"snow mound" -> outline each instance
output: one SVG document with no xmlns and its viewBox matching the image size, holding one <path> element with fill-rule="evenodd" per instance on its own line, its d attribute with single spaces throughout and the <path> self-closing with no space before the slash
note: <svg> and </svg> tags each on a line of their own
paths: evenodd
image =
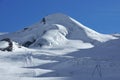
<svg viewBox="0 0 120 80">
<path fill-rule="evenodd" d="M 60 45 L 58 46 L 63 45 L 67 42 L 67 41 L 66 37 L 65 37 L 68 33 L 65 27 L 61 25 L 57 24 L 54 24 L 50 26 L 53 26 L 54 29 L 50 29 L 45 31 L 47 32 L 43 32 L 45 33 L 38 39 L 37 40 L 32 46 L 37 46 L 40 45 L 38 46 L 46 45 L 51 46 Z"/>
</svg>

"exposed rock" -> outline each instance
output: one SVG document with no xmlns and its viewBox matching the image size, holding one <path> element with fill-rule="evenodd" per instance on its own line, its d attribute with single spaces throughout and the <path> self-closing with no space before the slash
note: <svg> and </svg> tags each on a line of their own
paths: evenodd
<svg viewBox="0 0 120 80">
<path fill-rule="evenodd" d="M 44 17 L 42 20 L 43 25 L 44 24 L 46 24 L 46 19 Z"/>
<path fill-rule="evenodd" d="M 29 28 L 24 28 L 24 30 L 27 30 Z"/>
<path fill-rule="evenodd" d="M 36 41 L 37 40 L 32 40 L 34 41 L 28 41 L 23 44 L 23 46 L 28 47 Z"/>
</svg>

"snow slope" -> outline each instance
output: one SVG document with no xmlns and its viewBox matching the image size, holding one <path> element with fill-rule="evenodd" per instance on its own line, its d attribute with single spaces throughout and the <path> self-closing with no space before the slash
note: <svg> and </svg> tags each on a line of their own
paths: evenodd
<svg viewBox="0 0 120 80">
<path fill-rule="evenodd" d="M 72 48 L 65 47 L 60 49 L 61 48 L 49 49 L 27 49 L 17 52 L 19 51 L 9 52 L 0 52 L 1 53 L 0 56 L 0 73 L 1 71 L 0 76 L 1 80 L 8 80 L 6 79 L 13 80 L 81 80 L 119 80 L 120 78 L 119 73 L 120 75 L 120 61 L 119 63 L 120 57 L 119 59 L 120 53 L 119 55 L 120 49 L 119 50 L 120 44 L 120 39 L 116 39 L 118 40 L 112 40 L 104 43 L 96 47 L 94 47 L 90 49 L 85 49 L 81 50 L 71 51 Z M 67 51 L 68 49 L 69 51 L 69 52 Z M 5 76 L 5 77 L 3 76 L 4 74 Z"/>
<path fill-rule="evenodd" d="M 115 34 L 111 35 L 107 34 L 102 34 L 95 31 L 83 25 L 70 17 L 63 14 L 52 14 L 54 15 L 49 15 L 45 17 L 45 22 L 41 21 L 29 27 L 22 30 L 16 32 L 3 35 L 0 35 L 0 39 L 7 38 L 9 38 L 13 40 L 13 46 L 14 50 L 11 52 L 7 52 L 0 51 L 0 80 L 120 80 L 120 57 L 119 59 L 120 53 L 120 38 L 119 34 Z M 26 42 L 31 43 L 28 47 L 19 46 L 25 44 Z M 0 46 L 3 46 L 7 43 L 0 43 Z"/>
</svg>

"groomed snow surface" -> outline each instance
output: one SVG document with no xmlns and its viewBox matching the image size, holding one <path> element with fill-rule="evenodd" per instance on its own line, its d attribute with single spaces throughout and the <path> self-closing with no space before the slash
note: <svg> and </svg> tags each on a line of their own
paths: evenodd
<svg viewBox="0 0 120 80">
<path fill-rule="evenodd" d="M 0 80 L 120 80 L 120 49 L 120 34 L 115 34 L 111 35 L 107 34 L 102 34 L 95 31 L 85 26 L 73 19 L 68 16 L 61 14 L 55 14 L 51 15 L 48 15 L 45 19 L 46 22 L 41 21 L 33 25 L 28 28 L 23 29 L 23 30 L 12 33 L 1 35 L 0 34 L 0 39 L 9 38 L 13 41 L 13 51 L 11 52 L 5 51 L 0 51 Z M 4 41 L 0 41 L 0 48 L 8 47 L 8 43 Z M 27 41 L 32 42 L 28 47 L 24 47 L 22 46 L 25 42 L 29 42 Z"/>
</svg>

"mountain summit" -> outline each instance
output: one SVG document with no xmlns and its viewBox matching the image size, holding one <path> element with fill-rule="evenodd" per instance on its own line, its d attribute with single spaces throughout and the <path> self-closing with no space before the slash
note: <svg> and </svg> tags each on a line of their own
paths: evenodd
<svg viewBox="0 0 120 80">
<path fill-rule="evenodd" d="M 0 39 L 7 38 L 13 39 L 12 40 L 17 42 L 22 45 L 28 47 L 41 47 L 45 46 L 50 47 L 54 47 L 65 46 L 66 44 L 71 44 L 75 47 L 76 45 L 81 46 L 81 48 L 89 48 L 94 46 L 100 43 L 108 41 L 112 39 L 116 39 L 117 38 L 111 35 L 102 34 L 95 31 L 85 26 L 74 19 L 66 15 L 59 13 L 55 14 L 49 15 L 43 18 L 42 20 L 35 24 L 29 27 L 23 29 L 23 30 L 12 33 L 7 34 L 3 35 L 0 36 Z M 75 42 L 73 41 L 77 41 L 77 43 Z M 69 46 L 71 45 L 67 45 Z M 86 44 L 86 47 L 85 46 Z"/>
</svg>

